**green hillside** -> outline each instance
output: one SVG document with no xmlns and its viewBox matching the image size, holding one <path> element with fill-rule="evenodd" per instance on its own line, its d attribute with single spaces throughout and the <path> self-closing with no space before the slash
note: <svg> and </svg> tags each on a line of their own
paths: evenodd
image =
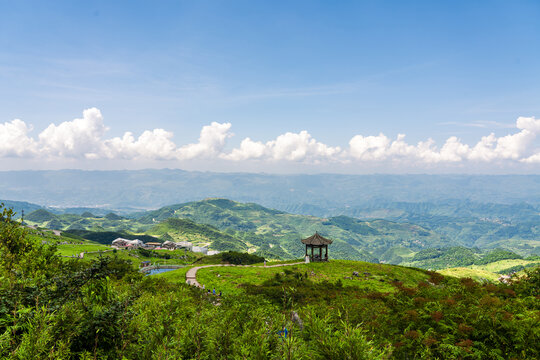
<svg viewBox="0 0 540 360">
<path fill-rule="evenodd" d="M 516 203 L 514 199 L 506 203 L 486 203 L 484 198 L 475 201 L 454 199 L 438 199 L 437 201 L 407 202 L 385 201 L 370 201 L 360 206 L 350 206 L 334 209 L 327 212 L 333 214 L 341 214 L 363 219 L 382 218 L 393 221 L 416 224 L 432 230 L 459 245 L 471 248 L 476 247 L 484 249 L 504 248 L 523 256 L 540 255 L 540 207 L 536 204 L 522 201 Z M 492 196 L 485 199 L 493 199 Z"/>
<path fill-rule="evenodd" d="M 211 249 L 222 251 L 230 250 L 235 251 L 246 251 L 247 247 L 244 242 L 228 234 L 222 232 L 211 226 L 202 224 L 198 224 L 188 219 L 169 218 L 151 228 L 147 233 L 152 235 L 156 235 L 162 237 L 166 235 L 174 241 L 188 241 L 198 245 L 207 245 L 211 244 Z"/>
<path fill-rule="evenodd" d="M 290 214 L 249 203 L 240 203 L 225 199 L 209 199 L 201 201 L 168 206 L 158 210 L 137 215 L 138 221 L 145 224 L 155 223 L 171 217 L 191 219 L 196 222 L 211 225 L 240 239 L 263 255 L 278 257 L 301 257 L 304 249 L 299 240 L 310 235 L 317 231 L 324 236 L 335 240 L 330 249 L 331 255 L 335 258 L 356 260 L 375 261 L 388 250 L 397 246 L 413 249 L 417 251 L 425 247 L 445 245 L 449 243 L 433 232 L 416 225 L 380 220 L 364 221 L 344 216 L 340 216 L 326 219 L 310 216 Z"/>
<path fill-rule="evenodd" d="M 105 216 L 98 216 L 88 212 L 84 212 L 81 214 L 55 214 L 44 209 L 38 209 L 25 216 L 25 222 L 29 224 L 46 228 L 58 230 L 88 230 L 98 232 L 110 231 L 115 232 L 123 231 L 125 232 L 142 233 L 152 226 L 146 225 L 130 219 L 119 216 L 113 213 L 109 213 Z"/>
<path fill-rule="evenodd" d="M 305 250 L 300 240 L 317 232 L 335 241 L 329 248 L 330 258 L 396 264 L 435 269 L 479 265 L 505 259 L 514 259 L 529 255 L 520 251 L 528 247 L 534 250 L 539 240 L 521 240 L 517 238 L 484 243 L 479 237 L 477 243 L 483 246 L 473 247 L 463 245 L 463 241 L 454 241 L 448 236 L 419 225 L 404 222 L 375 219 L 366 221 L 342 215 L 326 218 L 286 213 L 251 203 L 241 203 L 225 199 L 217 198 L 168 206 L 157 210 L 134 214 L 124 217 L 109 212 L 106 216 L 94 215 L 88 211 L 80 214 L 54 214 L 41 208 L 25 216 L 28 224 L 64 231 L 107 245 L 116 237 L 139 238 L 148 241 L 164 240 L 185 241 L 206 246 L 213 250 L 225 251 L 229 250 L 249 252 L 270 259 L 289 259 L 302 257 Z M 489 232 L 489 228 L 480 228 L 474 231 Z M 426 205 L 418 209 L 430 210 L 430 206 Z M 514 250 L 518 245 L 520 250 Z"/>
<path fill-rule="evenodd" d="M 56 215 L 55 215 L 48 211 L 44 209 L 39 209 L 32 212 L 26 216 L 25 220 L 28 222 L 40 223 L 52 221 L 52 220 L 57 219 Z"/>
<path fill-rule="evenodd" d="M 538 257 L 531 257 L 530 260 L 524 260 L 522 256 L 513 252 L 504 249 L 484 250 L 476 248 L 452 247 L 446 248 L 432 248 L 419 251 L 401 263 L 402 265 L 437 270 L 458 267 L 462 268 L 466 267 L 500 273 L 505 273 L 500 271 L 508 270 L 513 266 L 534 263 Z M 492 264 L 503 264 L 509 261 L 511 265 L 504 267 L 493 267 Z"/>
<path fill-rule="evenodd" d="M 0 204 L 2 204 L 7 208 L 13 209 L 15 213 L 13 218 L 20 218 L 22 214 L 23 210 L 25 214 L 28 214 L 34 211 L 42 208 L 42 207 L 36 204 L 31 203 L 22 201 L 2 200 L 0 200 Z"/>
</svg>

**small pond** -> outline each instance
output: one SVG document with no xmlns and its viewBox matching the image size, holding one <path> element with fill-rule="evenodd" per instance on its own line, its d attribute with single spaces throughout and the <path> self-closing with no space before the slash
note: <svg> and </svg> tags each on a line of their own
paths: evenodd
<svg viewBox="0 0 540 360">
<path fill-rule="evenodd" d="M 171 271 L 176 270 L 178 269 L 172 268 L 161 268 L 159 269 L 153 269 L 147 272 L 146 271 L 146 275 L 153 275 L 161 273 Z"/>
</svg>

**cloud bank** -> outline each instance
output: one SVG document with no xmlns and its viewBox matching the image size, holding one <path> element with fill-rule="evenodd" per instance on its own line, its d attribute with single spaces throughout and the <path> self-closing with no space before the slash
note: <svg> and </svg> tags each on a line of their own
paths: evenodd
<svg viewBox="0 0 540 360">
<path fill-rule="evenodd" d="M 431 138 L 414 144 L 407 143 L 403 133 L 392 139 L 381 133 L 377 135 L 354 135 L 345 147 L 330 146 L 315 139 L 306 131 L 296 133 L 288 132 L 266 142 L 244 138 L 237 148 L 227 149 L 227 139 L 232 137 L 231 124 L 214 122 L 203 127 L 197 142 L 179 146 L 173 140 L 174 134 L 164 129 L 146 130 L 137 137 L 129 131 L 121 137 L 106 138 L 107 128 L 100 110 L 94 107 L 83 111 L 82 118 L 50 125 L 33 138 L 30 134 L 34 128 L 18 118 L 0 125 L 0 158 L 59 159 L 80 159 L 97 160 L 102 159 L 143 160 L 172 160 L 180 161 L 206 159 L 233 162 L 249 161 L 268 162 L 297 162 L 310 164 L 331 163 L 352 164 L 356 163 L 395 162 L 422 164 L 511 162 L 529 164 L 540 164 L 540 149 L 535 142 L 540 133 L 540 121 L 532 117 L 518 117 L 514 132 L 497 138 L 494 133 L 484 136 L 474 145 L 465 144 L 455 136 L 450 137 L 439 148 Z"/>
</svg>

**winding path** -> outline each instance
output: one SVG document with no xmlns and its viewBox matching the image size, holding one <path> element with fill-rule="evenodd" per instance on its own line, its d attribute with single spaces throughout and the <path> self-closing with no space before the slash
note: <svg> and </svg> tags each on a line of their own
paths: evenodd
<svg viewBox="0 0 540 360">
<path fill-rule="evenodd" d="M 198 282 L 196 278 L 197 271 L 202 268 L 212 267 L 225 266 L 249 267 L 253 267 L 264 268 L 265 266 L 238 265 L 231 264 L 214 264 L 210 265 L 207 265 L 194 267 L 188 270 L 186 274 L 186 283 L 190 285 L 194 285 L 200 288 L 202 287 Z M 278 267 L 289 266 L 304 264 L 306 262 L 295 262 L 297 263 L 281 264 L 271 265 L 267 265 L 266 268 Z"/>
</svg>

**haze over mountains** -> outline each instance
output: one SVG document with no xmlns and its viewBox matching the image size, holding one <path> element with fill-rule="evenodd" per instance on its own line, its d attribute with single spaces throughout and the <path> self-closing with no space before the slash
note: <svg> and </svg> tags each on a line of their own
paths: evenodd
<svg viewBox="0 0 540 360">
<path fill-rule="evenodd" d="M 62 207 L 100 207 L 112 209 L 154 209 L 175 203 L 199 200 L 210 197 L 223 197 L 237 201 L 258 203 L 264 206 L 290 212 L 322 216 L 335 215 L 354 212 L 356 207 L 373 209 L 378 207 L 389 209 L 389 203 L 431 203 L 438 204 L 450 200 L 469 203 L 512 204 L 526 203 L 534 207 L 540 206 L 540 175 L 348 175 L 326 174 L 304 175 L 276 175 L 266 174 L 197 172 L 163 169 L 164 170 L 104 171 L 64 170 L 52 171 L 10 171 L 0 172 L 0 199 L 27 201 L 45 206 Z"/>
</svg>

